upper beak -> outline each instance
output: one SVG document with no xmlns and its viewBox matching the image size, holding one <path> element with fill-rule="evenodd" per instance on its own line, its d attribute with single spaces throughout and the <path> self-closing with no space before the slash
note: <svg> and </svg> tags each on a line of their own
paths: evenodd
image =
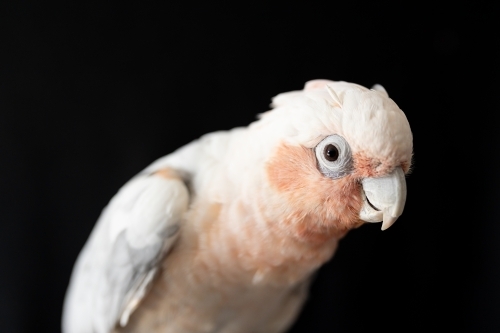
<svg viewBox="0 0 500 333">
<path fill-rule="evenodd" d="M 366 222 L 382 222 L 382 230 L 388 229 L 402 213 L 404 208 L 407 193 L 406 186 L 405 176 L 401 167 L 396 167 L 389 175 L 377 178 L 366 178 L 362 180 L 362 189 L 363 205 L 360 212 L 360 219 Z"/>
</svg>

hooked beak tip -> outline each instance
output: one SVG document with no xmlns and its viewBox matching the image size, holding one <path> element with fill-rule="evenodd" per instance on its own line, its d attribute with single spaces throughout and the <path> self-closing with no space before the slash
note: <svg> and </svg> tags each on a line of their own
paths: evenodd
<svg viewBox="0 0 500 333">
<path fill-rule="evenodd" d="M 383 218 L 383 220 L 381 230 L 383 231 L 387 229 L 392 226 L 395 222 L 397 220 L 398 216 L 393 216 L 388 212 L 384 211 Z"/>
</svg>

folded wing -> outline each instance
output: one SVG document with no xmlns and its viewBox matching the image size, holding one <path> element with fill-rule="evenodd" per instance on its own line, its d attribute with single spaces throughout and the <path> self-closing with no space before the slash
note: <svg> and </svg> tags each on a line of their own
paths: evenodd
<svg viewBox="0 0 500 333">
<path fill-rule="evenodd" d="M 154 277 L 159 271 L 159 262 L 170 250 L 178 236 L 183 215 L 188 208 L 189 196 L 187 187 L 173 169 L 164 169 L 151 174 L 140 174 L 123 186 L 104 210 L 81 253 L 74 267 L 63 310 L 63 333 L 108 333 L 118 324 L 124 326 L 128 319 L 148 290 Z"/>
</svg>

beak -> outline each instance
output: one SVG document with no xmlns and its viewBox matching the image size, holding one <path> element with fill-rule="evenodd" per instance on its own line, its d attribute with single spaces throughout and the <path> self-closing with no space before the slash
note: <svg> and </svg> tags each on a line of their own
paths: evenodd
<svg viewBox="0 0 500 333">
<path fill-rule="evenodd" d="M 405 176 L 401 167 L 396 167 L 389 175 L 377 178 L 366 178 L 362 180 L 362 189 L 363 205 L 360 212 L 360 219 L 366 222 L 382 222 L 382 230 L 388 229 L 402 213 L 404 208 L 407 193 Z"/>
</svg>

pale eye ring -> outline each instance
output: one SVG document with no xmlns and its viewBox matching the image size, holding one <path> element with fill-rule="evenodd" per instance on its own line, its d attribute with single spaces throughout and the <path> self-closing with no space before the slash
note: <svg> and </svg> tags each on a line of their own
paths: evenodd
<svg viewBox="0 0 500 333">
<path fill-rule="evenodd" d="M 317 160 L 318 168 L 325 176 L 334 179 L 340 178 L 352 172 L 352 156 L 349 144 L 347 142 L 344 138 L 339 135 L 330 135 L 321 141 L 315 148 L 315 152 Z"/>
</svg>

